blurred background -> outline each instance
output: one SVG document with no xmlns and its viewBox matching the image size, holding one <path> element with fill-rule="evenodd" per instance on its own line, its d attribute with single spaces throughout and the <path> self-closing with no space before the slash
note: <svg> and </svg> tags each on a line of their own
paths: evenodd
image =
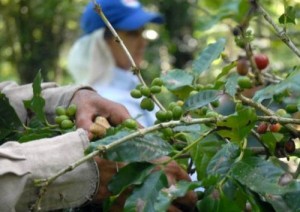
<svg viewBox="0 0 300 212">
<path fill-rule="evenodd" d="M 14 80 L 20 83 L 27 83 L 32 82 L 37 72 L 41 71 L 44 81 L 55 81 L 61 84 L 68 84 L 73 82 L 66 70 L 66 60 L 70 46 L 81 34 L 79 26 L 79 18 L 88 0 L 53 0 L 49 1 L 35 0 L 0 0 L 0 80 Z M 209 44 L 222 37 L 226 38 L 226 48 L 224 52 L 227 62 L 235 60 L 243 51 L 235 43 L 232 31 L 243 19 L 248 7 L 248 1 L 244 0 L 158 0 L 154 1 L 146 0 L 141 0 L 149 9 L 161 12 L 165 17 L 166 21 L 164 25 L 154 29 L 159 36 L 155 39 L 149 35 L 153 39 L 150 43 L 142 68 L 146 81 L 160 75 L 161 72 L 176 68 L 188 70 L 192 60 Z M 269 57 L 271 62 L 270 66 L 274 70 L 282 72 L 298 64 L 299 59 L 292 52 L 275 34 L 271 26 L 262 17 L 255 17 L 251 20 L 249 28 L 252 32 L 254 37 L 253 44 L 254 51 L 266 53 Z M 286 5 L 294 6 L 296 21 L 299 17 L 299 0 L 287 1 L 289 0 L 275 1 L 263 0 L 262 4 L 278 25 L 278 17 L 283 13 Z M 285 26 L 288 34 L 299 48 L 300 45 L 300 25 L 296 23 Z M 203 82 L 208 83 L 220 70 L 225 60 L 220 59 L 213 64 L 209 71 L 204 73 Z"/>
</svg>

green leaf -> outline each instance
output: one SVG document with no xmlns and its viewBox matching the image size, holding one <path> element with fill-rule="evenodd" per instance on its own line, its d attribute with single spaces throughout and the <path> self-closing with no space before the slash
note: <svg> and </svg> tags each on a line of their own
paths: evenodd
<svg viewBox="0 0 300 212">
<path fill-rule="evenodd" d="M 142 184 L 144 180 L 149 174 L 153 169 L 156 165 L 146 162 L 137 162 L 135 163 L 131 163 L 120 169 L 118 173 L 114 175 L 111 181 L 108 186 L 109 190 L 111 191 L 113 195 L 115 195 L 119 193 L 126 188 L 131 185 L 138 185 Z"/>
<path fill-rule="evenodd" d="M 171 146 L 158 135 L 154 133 L 150 133 L 143 136 L 139 136 L 122 143 L 114 147 L 107 150 L 105 156 L 107 159 L 115 161 L 132 162 L 147 161 L 155 159 L 169 154 L 172 148 Z M 98 149 L 98 146 L 102 146 L 104 145 L 111 144 L 116 141 L 123 138 L 128 135 L 135 131 L 131 131 L 123 130 L 116 134 L 111 136 L 106 137 L 90 144 L 90 146 L 86 149 L 85 153 L 87 154 L 93 151 Z"/>
<path fill-rule="evenodd" d="M 239 143 L 240 142 L 246 137 L 249 135 L 254 126 L 257 119 L 256 112 L 254 108 L 248 107 L 243 107 L 242 109 L 237 111 L 236 113 L 231 115 L 226 119 L 222 121 L 217 122 L 217 126 L 222 128 L 220 129 L 222 130 L 218 130 L 218 134 L 225 138 L 230 138 L 234 141 Z"/>
<path fill-rule="evenodd" d="M 231 175 L 242 184 L 246 186 L 250 189 L 265 196 L 272 195 L 282 195 L 287 194 L 291 192 L 298 192 L 300 188 L 300 183 L 295 180 L 291 179 L 290 183 L 280 183 L 282 178 L 287 174 L 281 169 L 270 162 L 258 157 L 247 157 L 234 164 Z"/>
<path fill-rule="evenodd" d="M 239 207 L 235 201 L 231 200 L 224 195 L 220 195 L 216 197 L 212 194 L 211 196 L 208 196 L 201 200 L 197 205 L 198 210 L 201 211 L 205 211 L 222 212 L 226 211 L 231 212 L 238 212 L 243 211 Z"/>
<path fill-rule="evenodd" d="M 284 24 L 291 23 L 296 24 L 295 18 L 296 16 L 296 11 L 293 6 L 288 6 L 285 11 L 279 18 L 279 20 L 278 18 L 280 24 Z"/>
<path fill-rule="evenodd" d="M 183 106 L 184 111 L 188 111 L 199 108 L 208 104 L 216 100 L 220 97 L 221 93 L 221 91 L 215 90 L 203 90 L 205 91 L 201 91 L 189 97 L 185 102 Z"/>
<path fill-rule="evenodd" d="M 276 143 L 281 141 L 284 137 L 284 135 L 280 133 L 266 132 L 265 134 L 261 135 L 261 139 L 266 146 L 266 148 L 267 146 L 269 151 L 273 156 L 275 153 Z"/>
<path fill-rule="evenodd" d="M 154 212 L 156 211 L 154 207 L 155 206 L 155 202 L 159 194 L 160 190 L 164 188 L 165 187 L 167 187 L 168 183 L 167 179 L 163 171 L 158 171 L 154 172 L 149 175 L 141 186 L 136 186 L 134 189 L 132 194 L 126 201 L 124 209 L 127 212 L 134 212 L 139 211 L 150 212 Z"/>
<path fill-rule="evenodd" d="M 201 74 L 201 73 L 209 68 L 213 61 L 217 59 L 223 51 L 225 47 L 226 40 L 222 38 L 216 42 L 212 44 L 209 44 L 200 55 L 193 63 L 192 65 L 193 73 L 197 75 L 197 76 Z"/>
<path fill-rule="evenodd" d="M 32 85 L 33 89 L 33 96 L 31 100 L 25 100 L 24 102 L 24 106 L 28 109 L 32 111 L 41 122 L 46 123 L 46 118 L 44 110 L 45 105 L 45 101 L 43 97 L 42 98 L 41 90 L 42 92 L 41 83 L 42 81 L 41 74 L 39 71 L 38 73 L 34 80 Z"/>
<path fill-rule="evenodd" d="M 167 211 L 168 208 L 173 200 L 179 197 L 183 197 L 188 191 L 193 190 L 201 186 L 201 182 L 192 182 L 184 181 L 180 181 L 173 185 L 172 185 L 168 188 L 163 189 L 160 191 L 154 206 L 156 212 L 157 211 Z"/>
<path fill-rule="evenodd" d="M 216 153 L 212 159 L 207 167 L 207 171 L 208 175 L 216 175 L 225 176 L 231 168 L 234 163 L 236 159 L 239 155 L 240 150 L 238 146 L 234 144 L 230 143 L 224 145 L 222 149 Z"/>
<path fill-rule="evenodd" d="M 225 92 L 231 96 L 234 97 L 237 91 L 237 85 L 238 77 L 239 77 L 237 73 L 233 73 L 235 74 L 230 74 L 228 78 L 227 79 L 225 86 Z"/>
<path fill-rule="evenodd" d="M 254 96 L 253 95 L 253 100 L 257 102 L 261 102 L 266 99 L 272 99 L 272 98 L 275 94 L 279 94 L 285 91 L 285 90 L 289 90 L 297 93 L 298 92 L 300 91 L 300 83 L 299 85 L 300 77 L 300 71 L 298 67 L 297 69 L 290 73 L 290 75 L 284 80 L 277 84 L 273 84 L 266 87 L 256 92 Z"/>
<path fill-rule="evenodd" d="M 185 99 L 188 95 L 193 89 L 193 82 L 194 78 L 191 74 L 184 70 L 179 69 L 169 70 L 166 74 L 163 74 L 160 76 L 164 83 L 164 86 L 166 86 L 168 90 L 178 97 Z"/>
<path fill-rule="evenodd" d="M 208 164 L 216 153 L 221 149 L 224 142 L 218 138 L 218 136 L 211 134 L 199 142 L 198 143 L 196 147 L 191 150 L 191 156 L 195 165 L 195 166 L 197 173 L 197 178 L 200 180 L 204 179 L 204 178 L 207 174 L 206 172 Z"/>
<path fill-rule="evenodd" d="M 240 150 L 238 146 L 234 144 L 230 143 L 226 144 L 225 144 L 221 150 L 214 155 L 207 167 L 207 174 L 210 175 L 216 175 L 225 176 L 230 169 L 235 160 L 239 155 Z"/>
<path fill-rule="evenodd" d="M 12 133 L 14 131 L 23 129 L 23 125 L 21 121 L 15 111 L 13 107 L 10 105 L 9 100 L 4 94 L 0 92 L 0 106 L 1 104 L 0 111 L 0 140 L 1 140 L 0 144 L 4 143 L 6 137 Z"/>
<path fill-rule="evenodd" d="M 224 76 L 227 76 L 231 69 L 232 70 L 235 66 L 236 68 L 236 62 L 231 62 L 231 63 L 223 67 L 221 73 L 217 76 L 216 80 L 218 80 Z"/>
</svg>

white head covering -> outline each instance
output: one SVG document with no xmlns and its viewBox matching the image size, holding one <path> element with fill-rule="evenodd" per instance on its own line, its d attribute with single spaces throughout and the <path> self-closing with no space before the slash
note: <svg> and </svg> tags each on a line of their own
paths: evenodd
<svg viewBox="0 0 300 212">
<path fill-rule="evenodd" d="M 115 67 L 115 62 L 110 49 L 107 44 L 104 38 L 104 28 L 102 28 L 84 36 L 77 40 L 73 46 L 72 46 L 68 56 L 68 70 L 74 80 L 76 84 L 81 84 L 92 85 L 96 83 L 102 85 L 108 84 L 112 80 L 113 74 L 111 70 Z"/>
</svg>

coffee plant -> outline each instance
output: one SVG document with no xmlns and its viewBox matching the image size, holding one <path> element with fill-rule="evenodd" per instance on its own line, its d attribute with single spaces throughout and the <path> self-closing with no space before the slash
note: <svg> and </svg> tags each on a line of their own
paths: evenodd
<svg viewBox="0 0 300 212">
<path fill-rule="evenodd" d="M 138 123 L 133 119 L 126 120 L 121 126 L 111 127 L 106 125 L 101 133 L 94 129 L 95 138 L 85 152 L 87 156 L 99 155 L 110 160 L 124 162 L 128 164 L 117 173 L 109 185 L 112 196 L 104 203 L 103 210 L 108 210 L 118 195 L 128 188 L 132 188 L 132 192 L 126 201 L 124 211 L 131 211 L 137 207 L 138 202 L 143 201 L 143 211 L 166 211 L 173 199 L 183 196 L 189 189 L 198 193 L 197 211 L 300 211 L 299 197 L 300 193 L 299 136 L 299 90 L 300 71 L 297 65 L 279 76 L 274 69 L 267 53 L 261 53 L 259 49 L 253 50 L 253 43 L 256 38 L 251 30 L 251 20 L 257 18 L 264 19 L 267 24 L 274 28 L 274 32 L 299 59 L 299 51 L 284 29 L 291 23 L 295 23 L 295 11 L 292 5 L 287 5 L 283 14 L 278 19 L 283 28 L 275 23 L 258 1 L 253 0 L 245 1 L 241 0 L 234 3 L 244 11 L 243 18 L 235 19 L 233 15 L 218 16 L 219 21 L 223 18 L 231 18 L 237 22 L 231 33 L 236 45 L 240 48 L 240 56 L 229 61 L 225 54 L 227 39 L 221 38 L 205 47 L 186 70 L 173 69 L 154 79 L 148 86 L 141 77 L 139 70 L 133 69 L 140 79 L 142 83 L 131 91 L 131 96 L 141 100 L 141 108 L 152 112 L 155 103 L 160 109 L 156 113 L 155 125 L 138 130 Z M 33 84 L 34 95 L 32 99 L 24 102 L 25 107 L 35 114 L 26 127 L 21 123 L 6 97 L 1 93 L 0 124 L 0 136 L 2 143 L 9 140 L 16 140 L 23 142 L 45 137 L 49 137 L 75 130 L 73 119 L 77 108 L 73 105 L 68 108 L 56 108 L 56 124 L 49 124 L 43 111 L 44 101 L 41 95 L 41 77 L 37 76 Z M 192 182 L 178 182 L 175 186 L 168 188 L 165 175 L 161 172 L 151 172 L 155 167 L 146 161 L 167 155 L 182 165 L 193 178 Z M 201 77 L 211 71 L 212 65 L 216 60 L 222 60 L 222 67 L 211 83 L 203 83 Z M 167 104 L 161 104 L 155 95 L 160 94 L 165 89 L 177 98 Z M 97 8 L 101 16 L 101 9 Z"/>
</svg>

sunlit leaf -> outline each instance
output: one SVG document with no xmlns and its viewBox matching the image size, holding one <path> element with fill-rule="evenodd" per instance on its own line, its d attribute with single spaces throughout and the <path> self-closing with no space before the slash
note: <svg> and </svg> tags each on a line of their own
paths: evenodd
<svg viewBox="0 0 300 212">
<path fill-rule="evenodd" d="M 296 24 L 295 17 L 296 19 L 296 11 L 294 7 L 290 6 L 288 6 L 285 10 L 285 11 L 279 18 L 279 20 L 278 18 L 280 24 L 284 24 L 291 23 Z"/>
</svg>

